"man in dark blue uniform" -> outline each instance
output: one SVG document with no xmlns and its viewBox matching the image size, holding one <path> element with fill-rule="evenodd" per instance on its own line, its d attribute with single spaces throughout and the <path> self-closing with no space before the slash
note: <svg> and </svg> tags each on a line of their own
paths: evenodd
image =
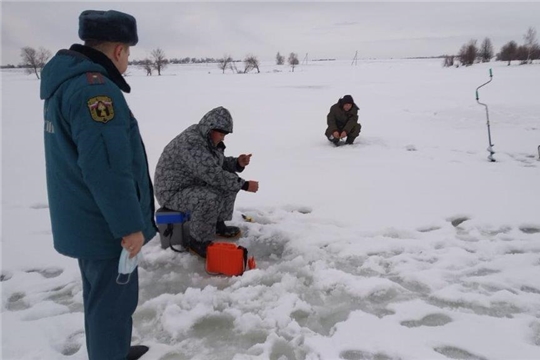
<svg viewBox="0 0 540 360">
<path fill-rule="evenodd" d="M 155 236 L 157 229 L 153 220 L 154 198 L 145 151 L 136 120 L 130 110 L 122 93 L 131 91 L 122 74 L 127 70 L 130 47 L 138 42 L 136 21 L 133 16 L 115 11 L 87 11 L 82 12 L 79 19 L 79 37 L 85 41 L 84 45 L 75 44 L 68 50 L 60 50 L 42 70 L 41 97 L 44 101 L 44 124 L 47 185 L 55 250 L 64 255 L 77 258 L 82 277 L 86 341 L 89 360 L 129 360 L 138 358 L 149 349 L 144 346 L 130 346 L 132 330 L 132 317 L 138 302 L 138 276 L 136 267 L 126 284 L 117 283 L 120 255 L 124 250 L 132 260 L 140 251 L 143 245 Z"/>
</svg>

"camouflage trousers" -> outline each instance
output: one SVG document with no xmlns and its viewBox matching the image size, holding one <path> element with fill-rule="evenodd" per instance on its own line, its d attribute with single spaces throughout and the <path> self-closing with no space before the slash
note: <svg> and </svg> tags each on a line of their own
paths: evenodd
<svg viewBox="0 0 540 360">
<path fill-rule="evenodd" d="M 163 205 L 169 209 L 184 212 L 190 212 L 191 218 L 189 225 L 190 236 L 197 241 L 209 241 L 214 240 L 216 232 L 216 225 L 217 221 L 231 220 L 234 208 L 237 192 L 223 192 L 215 188 L 203 186 L 189 188 L 182 190 L 177 193 Z"/>
</svg>

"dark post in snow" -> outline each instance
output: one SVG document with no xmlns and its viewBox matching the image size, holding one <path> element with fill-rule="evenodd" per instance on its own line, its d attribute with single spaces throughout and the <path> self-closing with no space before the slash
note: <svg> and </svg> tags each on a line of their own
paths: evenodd
<svg viewBox="0 0 540 360">
<path fill-rule="evenodd" d="M 489 153 L 488 158 L 491 162 L 495 162 L 495 158 L 494 160 L 493 155 L 495 153 L 493 150 L 493 146 L 491 138 L 490 127 L 489 114 L 487 105 L 479 101 L 479 89 L 484 86 L 491 82 L 493 77 L 492 73 L 492 69 L 489 70 L 490 79 L 489 81 L 479 86 L 476 90 L 476 99 L 478 103 L 479 104 L 485 107 L 486 111 L 487 123 L 488 135 L 489 145 L 487 149 Z"/>
</svg>

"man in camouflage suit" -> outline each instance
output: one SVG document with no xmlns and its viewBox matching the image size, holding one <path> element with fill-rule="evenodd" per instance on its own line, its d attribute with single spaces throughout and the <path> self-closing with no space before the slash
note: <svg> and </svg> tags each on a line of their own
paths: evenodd
<svg viewBox="0 0 540 360">
<path fill-rule="evenodd" d="M 235 174 L 242 171 L 250 162 L 251 154 L 243 154 L 238 157 L 224 157 L 225 146 L 223 142 L 226 135 L 233 132 L 233 120 L 228 110 L 222 107 L 217 107 L 204 115 L 200 122 L 189 127 L 170 142 L 165 148 L 157 164 L 154 181 L 156 198 L 162 207 L 191 214 L 190 229 L 190 238 L 185 245 L 193 252 L 202 257 L 206 257 L 206 249 L 217 234 L 226 237 L 237 237 L 241 230 L 237 227 L 225 225 L 224 221 L 231 219 L 238 190 L 258 192 L 258 181 L 246 181 Z"/>
<path fill-rule="evenodd" d="M 327 128 L 325 134 L 329 141 L 331 141 L 335 146 L 339 145 L 341 139 L 346 138 L 346 144 L 352 144 L 358 136 L 361 130 L 361 126 L 358 122 L 358 111 L 359 109 L 355 103 L 351 95 L 345 95 L 344 97 L 339 99 L 338 103 L 334 104 L 330 109 L 329 113 L 327 116 Z"/>
</svg>

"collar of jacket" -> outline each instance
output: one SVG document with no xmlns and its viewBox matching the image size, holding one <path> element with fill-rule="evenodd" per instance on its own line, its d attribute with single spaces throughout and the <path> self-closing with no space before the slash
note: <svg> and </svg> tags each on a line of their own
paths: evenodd
<svg viewBox="0 0 540 360">
<path fill-rule="evenodd" d="M 125 80 L 111 60 L 107 56 L 101 52 L 92 48 L 83 45 L 77 44 L 73 44 L 69 50 L 74 51 L 83 55 L 91 61 L 104 67 L 108 75 L 108 78 L 116 84 L 122 91 L 126 93 L 130 93 L 131 89 Z"/>
</svg>

